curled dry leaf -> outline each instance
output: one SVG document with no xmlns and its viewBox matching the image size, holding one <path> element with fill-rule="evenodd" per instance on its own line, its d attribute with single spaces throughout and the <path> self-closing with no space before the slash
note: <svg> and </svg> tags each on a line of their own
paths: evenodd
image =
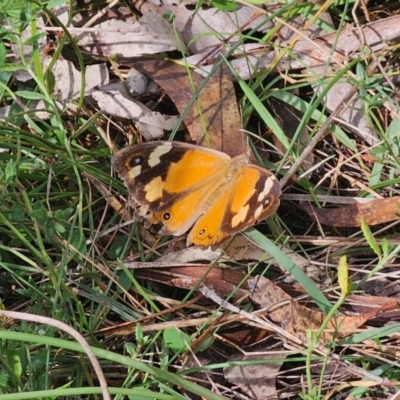
<svg viewBox="0 0 400 400">
<path fill-rule="evenodd" d="M 99 89 L 109 94 L 126 93 L 128 91 L 130 95 L 134 97 L 138 96 L 144 93 L 149 91 L 149 80 L 146 75 L 142 74 L 138 71 L 132 68 L 127 73 L 125 82 L 120 81 L 101 86 Z"/>
<path fill-rule="evenodd" d="M 247 260 L 258 261 L 262 260 L 267 263 L 273 261 L 273 257 L 265 254 L 265 250 L 256 245 L 244 236 L 238 235 L 223 248 L 210 248 L 191 247 L 178 250 L 165 254 L 157 259 L 157 262 L 174 264 L 177 263 L 187 263 L 207 261 L 213 263 L 217 261 L 222 262 L 242 261 Z M 287 248 L 280 249 L 300 268 L 310 277 L 317 274 L 319 270 L 316 269 L 311 266 L 309 260 L 292 250 Z"/>
<path fill-rule="evenodd" d="M 215 267 L 211 268 L 209 264 L 190 264 L 178 266 L 174 266 L 152 262 L 149 268 L 143 263 L 131 263 L 127 262 L 126 267 L 135 267 L 135 277 L 158 282 L 172 286 L 190 290 L 195 287 L 199 287 L 203 284 L 215 291 L 221 297 L 232 296 L 231 299 L 238 299 L 246 295 L 248 291 L 248 285 L 244 282 L 245 275 L 241 272 L 232 270 L 228 268 L 219 268 Z"/>
<path fill-rule="evenodd" d="M 374 225 L 386 223 L 398 219 L 400 212 L 400 196 L 382 199 L 375 199 L 365 203 L 356 203 L 346 207 L 330 209 L 323 209 L 312 207 L 311 205 L 304 203 L 301 204 L 302 208 L 309 214 L 311 218 L 315 219 L 322 224 L 337 227 L 361 227 L 361 219 L 364 219 L 368 225 Z"/>
</svg>

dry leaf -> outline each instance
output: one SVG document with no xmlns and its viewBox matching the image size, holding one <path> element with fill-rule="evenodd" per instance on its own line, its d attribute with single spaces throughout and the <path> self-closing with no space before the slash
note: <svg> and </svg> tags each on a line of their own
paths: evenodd
<svg viewBox="0 0 400 400">
<path fill-rule="evenodd" d="M 260 276 L 247 280 L 251 293 L 251 299 L 263 308 L 268 308 L 268 317 L 274 322 L 278 324 L 289 333 L 295 336 L 301 340 L 307 343 L 307 331 L 318 331 L 326 317 L 326 315 L 320 311 L 306 307 L 292 300 L 290 296 L 272 282 L 264 277 Z M 335 338 L 346 336 L 353 333 L 368 320 L 376 316 L 380 310 L 373 310 L 375 311 L 354 317 L 352 316 L 334 317 L 328 322 L 326 330 L 321 333 L 320 340 L 325 341 L 329 341 Z"/>
<path fill-rule="evenodd" d="M 172 130 L 176 125 L 179 118 L 175 116 L 169 116 L 161 114 L 162 113 L 152 111 L 140 102 L 132 98 L 129 98 L 120 93 L 113 95 L 108 94 L 102 91 L 98 90 L 92 93 L 92 97 L 96 100 L 101 110 L 111 115 L 136 121 L 136 126 L 147 141 L 150 141 L 164 136 L 165 131 Z"/>
<path fill-rule="evenodd" d="M 232 326 L 225 326 L 218 330 L 218 335 L 220 336 L 229 343 L 235 344 L 241 348 L 254 345 L 264 339 L 269 335 L 273 334 L 273 332 L 270 332 L 264 329 L 260 329 L 256 327 L 250 325 L 244 324 L 239 325 L 235 324 Z"/>
<path fill-rule="evenodd" d="M 371 127 L 371 123 L 367 119 L 362 99 L 354 98 L 340 115 L 341 121 L 347 122 L 346 127 L 355 134 L 359 136 L 369 144 L 374 144 L 377 140 L 377 136 Z M 301 72 L 306 76 L 309 76 L 309 80 L 318 95 L 324 90 L 326 86 L 331 84 L 329 77 L 336 76 L 342 67 L 331 64 L 331 65 L 310 66 Z M 298 16 L 290 21 L 290 25 L 284 26 L 280 32 L 280 38 L 288 43 L 298 33 L 291 29 L 292 26 L 303 31 L 303 35 L 314 39 L 324 36 L 325 32 L 321 27 L 321 23 L 312 25 L 305 32 L 303 28 L 307 21 L 306 17 Z M 353 88 L 352 84 L 346 82 L 338 81 L 328 91 L 324 100 L 324 104 L 329 112 L 333 112 L 346 98 Z M 334 24 L 331 17 L 327 12 L 322 15 L 325 23 L 334 29 Z"/>
<path fill-rule="evenodd" d="M 276 66 L 277 49 L 269 50 L 264 47 L 257 51 L 253 51 L 252 54 L 247 53 L 243 58 L 231 60 L 231 65 L 242 79 L 248 80 L 256 73 L 275 66 L 281 71 L 297 69 L 304 69 L 305 64 L 311 68 L 317 66 L 325 66 L 327 62 L 327 57 L 331 54 L 337 63 L 344 64 L 348 63 L 348 55 L 356 53 L 366 46 L 373 52 L 380 50 L 387 43 L 400 37 L 400 16 L 396 15 L 392 17 L 379 19 L 368 24 L 362 26 L 363 35 L 360 39 L 359 31 L 351 26 L 341 31 L 338 42 L 338 32 L 333 32 L 311 40 L 307 38 L 298 40 L 293 47 L 290 52 L 286 52 L 279 60 Z M 203 74 L 207 74 L 213 67 L 213 62 L 208 65 L 203 65 L 198 70 Z M 283 49 L 288 44 L 284 42 L 280 44 Z M 195 55 L 195 59 L 199 59 L 199 55 Z M 188 62 L 193 62 L 189 56 Z M 365 43 L 359 41 L 365 39 Z M 331 52 L 334 47 L 335 52 Z"/>
<path fill-rule="evenodd" d="M 308 213 L 311 218 L 316 219 L 322 224 L 337 227 L 361 227 L 361 219 L 364 219 L 367 224 L 372 226 L 374 225 L 386 223 L 398 219 L 400 212 L 400 196 L 395 197 L 382 199 L 374 199 L 366 203 L 356 203 L 346 207 L 325 209 L 315 208 L 305 203 L 301 204 L 302 208 Z"/>
<path fill-rule="evenodd" d="M 269 400 L 278 399 L 276 388 L 276 375 L 279 371 L 283 363 L 281 362 L 274 362 L 275 359 L 284 358 L 288 354 L 283 352 L 281 356 L 277 351 L 272 354 L 265 353 L 263 354 L 238 354 L 231 357 L 228 362 L 255 360 L 271 360 L 271 363 L 261 363 L 257 364 L 241 365 L 230 367 L 224 369 L 224 377 L 229 382 L 240 387 L 247 395 L 250 399 L 263 400 Z"/>
<path fill-rule="evenodd" d="M 207 127 L 207 133 L 210 143 L 210 147 L 224 152 L 232 156 L 243 153 L 245 141 L 240 131 L 241 125 L 241 120 L 237 105 L 234 87 L 229 75 L 225 68 L 220 69 L 218 73 L 211 77 L 200 93 L 196 102 L 185 112 L 187 106 L 194 93 L 187 69 L 183 66 L 167 60 L 136 61 L 133 66 L 155 80 L 158 85 L 162 87 L 174 103 L 180 113 L 184 113 L 184 122 L 191 136 L 196 143 L 207 146 L 207 139 L 203 129 Z M 194 84 L 197 88 L 205 79 L 194 72 L 191 72 Z M 201 109 L 202 117 L 198 114 Z"/>
<path fill-rule="evenodd" d="M 367 115 L 365 111 L 365 106 L 362 100 L 358 97 L 354 97 L 340 115 L 340 120 L 346 123 L 347 130 L 348 129 L 367 143 L 371 145 L 377 143 L 378 139 L 377 135 L 371 127 L 372 126 L 371 122 L 367 120 Z M 330 88 L 325 98 L 324 104 L 329 112 L 333 112 L 346 98 L 350 94 L 354 87 L 351 83 L 339 81 Z M 337 72 L 333 67 L 317 66 L 313 68 L 315 76 L 311 76 L 309 80 L 314 81 L 316 76 L 318 76 L 318 82 L 312 86 L 318 95 L 324 90 L 327 85 L 330 85 L 330 80 L 324 80 L 322 76 L 336 76 Z"/>
<path fill-rule="evenodd" d="M 47 37 L 45 36 L 38 39 L 35 47 L 31 44 L 24 44 L 21 48 L 15 40 L 11 40 L 9 44 L 11 48 L 12 52 L 10 62 L 12 61 L 16 64 L 21 64 L 21 50 L 22 50 L 25 61 L 31 59 L 34 50 L 39 52 L 39 55 L 42 55 L 45 47 L 47 43 Z M 32 74 L 21 67 L 12 73 L 13 77 L 19 81 L 24 82 L 32 79 Z M 32 25 L 28 24 L 25 30 L 21 33 L 20 40 L 23 42 L 27 41 L 33 36 L 32 29 Z M 37 18 L 35 21 L 35 27 L 36 31 L 35 34 L 43 33 L 43 29 L 45 28 L 45 24 L 42 18 Z M 6 24 L 6 19 L 2 20 L 2 24 Z"/>
<path fill-rule="evenodd" d="M 52 68 L 51 71 L 54 76 L 54 83 L 53 94 L 59 101 L 67 101 L 78 98 L 80 94 L 82 83 L 82 73 L 76 69 L 73 63 L 65 60 L 59 59 Z M 89 65 L 85 69 L 85 95 L 89 95 L 97 86 L 107 84 L 109 80 L 108 75 L 108 70 L 106 64 Z M 46 57 L 43 63 L 45 68 L 51 63 L 51 57 Z"/>
<path fill-rule="evenodd" d="M 138 71 L 133 68 L 131 68 L 126 75 L 126 78 L 124 82 L 120 81 L 111 83 L 107 85 L 101 86 L 99 89 L 109 94 L 113 95 L 119 93 L 124 94 L 128 91 L 131 96 L 135 97 L 140 95 L 146 92 L 146 95 L 149 91 L 149 80 L 146 75 L 142 74 Z"/>
<path fill-rule="evenodd" d="M 131 23 L 115 19 L 101 23 L 92 28 L 70 28 L 71 33 L 75 35 L 78 45 L 82 47 L 87 51 L 93 54 L 109 57 L 117 55 L 124 57 L 131 57 L 140 56 L 146 54 L 154 54 L 174 50 L 184 50 L 184 46 L 179 38 L 179 34 L 167 21 L 157 14 L 148 11 L 139 21 Z"/>
<path fill-rule="evenodd" d="M 235 294 L 230 298 L 237 299 L 247 295 L 248 291 L 248 287 L 246 282 L 244 282 L 246 274 L 227 268 L 222 268 L 212 267 L 207 264 L 190 264 L 178 266 L 172 266 L 168 264 L 153 262 L 147 266 L 145 263 L 135 263 L 125 262 L 126 267 L 135 269 L 135 277 L 151 281 L 155 281 L 172 286 L 190 290 L 203 284 L 217 293 L 217 295 L 223 298 L 230 295 Z"/>
<path fill-rule="evenodd" d="M 242 5 L 238 5 L 238 9 L 233 12 L 227 12 L 213 8 L 200 8 L 197 10 L 193 7 L 189 9 L 184 2 L 174 9 L 170 6 L 165 8 L 172 9 L 175 15 L 176 25 L 186 43 L 190 43 L 190 50 L 194 54 L 215 49 L 219 50 L 221 44 L 227 42 L 232 44 L 237 42 L 239 33 L 243 30 L 249 30 L 258 27 L 260 32 L 265 32 L 273 27 L 272 21 L 268 21 L 261 26 L 261 23 L 266 20 L 265 15 L 262 11 L 253 7 Z"/>
<path fill-rule="evenodd" d="M 227 262 L 248 260 L 270 262 L 274 259 L 266 253 L 265 250 L 256 245 L 243 235 L 238 235 L 223 248 L 210 249 L 211 247 L 207 248 L 191 247 L 167 253 L 157 259 L 158 262 L 169 263 L 185 263 L 207 261 L 213 263 L 217 260 L 220 262 Z M 282 248 L 281 250 L 298 266 L 303 270 L 307 270 L 308 276 L 315 275 L 317 270 L 311 268 L 308 260 L 289 248 Z"/>
</svg>

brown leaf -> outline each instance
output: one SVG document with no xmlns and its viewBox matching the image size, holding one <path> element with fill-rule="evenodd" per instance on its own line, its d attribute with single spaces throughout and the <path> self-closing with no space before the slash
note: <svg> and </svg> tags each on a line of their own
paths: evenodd
<svg viewBox="0 0 400 400">
<path fill-rule="evenodd" d="M 164 265 L 157 268 L 155 262 L 151 262 L 151 268 L 141 268 L 141 263 L 136 263 L 135 273 L 135 277 L 152 281 L 163 283 L 168 285 L 185 289 L 191 289 L 201 284 L 203 284 L 212 289 L 222 298 L 234 293 L 233 299 L 237 299 L 245 296 L 248 292 L 247 282 L 243 282 L 239 289 L 238 286 L 244 279 L 246 275 L 240 272 L 225 268 L 210 267 L 210 265 L 204 264 L 188 264 L 180 266 L 176 266 Z M 126 263 L 127 267 L 130 264 Z"/>
<path fill-rule="evenodd" d="M 268 308 L 268 317 L 274 322 L 281 325 L 281 327 L 291 334 L 306 342 L 307 340 L 307 331 L 317 331 L 321 326 L 327 315 L 318 310 L 308 308 L 292 300 L 291 297 L 271 281 L 261 276 L 247 281 L 252 293 L 252 300 L 263 308 Z M 356 316 L 333 317 L 328 323 L 326 330 L 322 332 L 320 339 L 327 341 L 351 334 L 368 320 L 376 316 L 380 312 L 378 309 L 362 315 Z"/>
<path fill-rule="evenodd" d="M 375 225 L 389 222 L 399 218 L 400 210 L 400 196 L 382 199 L 375 199 L 365 203 L 356 203 L 346 207 L 330 209 L 323 209 L 315 208 L 305 203 L 301 204 L 302 208 L 314 219 L 318 219 L 321 224 L 337 227 L 360 227 L 362 217 L 368 225 Z"/>
<path fill-rule="evenodd" d="M 230 367 L 224 369 L 224 376 L 229 382 L 239 386 L 248 396 L 251 399 L 270 399 L 270 400 L 279 398 L 276 391 L 276 375 L 280 369 L 283 363 L 281 362 L 274 362 L 274 359 L 284 358 L 288 354 L 282 351 L 282 355 L 278 354 L 275 352 L 272 354 L 244 354 L 235 355 L 230 358 L 229 362 L 253 360 L 271 360 L 271 362 L 269 363 L 242 365 Z"/>
<path fill-rule="evenodd" d="M 239 325 L 235 325 L 226 329 L 219 329 L 218 334 L 226 340 L 241 347 L 249 346 L 259 342 L 267 337 L 267 336 L 272 334 L 272 332 L 268 332 L 267 330 L 241 324 Z"/>
<path fill-rule="evenodd" d="M 133 67 L 155 80 L 158 85 L 162 87 L 174 103 L 180 113 L 185 113 L 184 122 L 192 138 L 198 144 L 213 148 L 224 152 L 231 156 L 242 154 L 245 142 L 242 134 L 239 130 L 241 126 L 241 120 L 238 108 L 233 84 L 226 67 L 219 69 L 215 75 L 211 77 L 199 94 L 197 101 L 185 112 L 187 106 L 194 93 L 191 81 L 188 76 L 188 72 L 186 67 L 168 60 L 149 60 L 134 62 Z M 192 81 L 197 89 L 205 78 L 191 70 Z M 204 126 L 207 130 L 207 137 L 204 132 Z M 208 146 L 208 138 L 210 143 Z"/>
</svg>

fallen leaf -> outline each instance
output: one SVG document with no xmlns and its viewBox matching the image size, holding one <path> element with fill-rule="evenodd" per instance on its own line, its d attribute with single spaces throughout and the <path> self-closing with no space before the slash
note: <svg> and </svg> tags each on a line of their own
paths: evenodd
<svg viewBox="0 0 400 400">
<path fill-rule="evenodd" d="M 280 288 L 272 282 L 264 277 L 259 276 L 247 280 L 251 293 L 251 299 L 262 307 L 267 309 L 267 315 L 273 322 L 278 324 L 289 333 L 307 343 L 307 331 L 318 331 L 326 317 L 326 315 L 318 310 L 312 309 L 304 306 L 296 302 Z M 356 329 L 360 328 L 365 322 L 379 314 L 380 310 L 376 309 L 368 313 L 356 316 L 344 316 L 334 317 L 328 322 L 327 327 L 321 334 L 319 338 L 322 342 L 327 342 L 335 338 L 340 338 L 354 333 Z"/>
<path fill-rule="evenodd" d="M 226 43 L 234 44 L 238 41 L 243 30 L 249 30 L 257 27 L 259 32 L 266 32 L 274 27 L 272 21 L 266 21 L 265 15 L 263 11 L 254 7 L 238 4 L 237 10 L 233 12 L 228 12 L 209 7 L 201 8 L 187 7 L 187 2 L 182 2 L 179 6 L 175 7 L 169 5 L 164 8 L 174 12 L 177 29 L 181 32 L 185 43 L 189 43 L 190 50 L 194 55 L 202 52 L 215 50 L 219 51 L 221 44 L 226 45 Z"/>
<path fill-rule="evenodd" d="M 20 65 L 22 56 L 26 60 L 30 60 L 34 51 L 38 51 L 39 55 L 44 55 L 44 50 L 47 44 L 47 37 L 45 36 L 37 39 L 35 46 L 31 44 L 26 44 L 32 36 L 39 33 L 43 33 L 43 29 L 45 28 L 45 23 L 42 18 L 38 18 L 35 23 L 35 33 L 32 32 L 32 26 L 28 24 L 26 28 L 20 34 L 20 41 L 25 44 L 22 46 L 16 41 L 12 40 L 9 42 L 12 52 L 11 57 L 9 61 Z M 32 74 L 23 68 L 17 68 L 12 74 L 15 79 L 21 82 L 25 82 L 32 79 Z M 7 21 L 3 20 L 2 22 L 3 24 Z"/>
<path fill-rule="evenodd" d="M 109 20 L 101 23 L 91 28 L 69 28 L 70 32 L 74 35 L 78 45 L 93 54 L 109 57 L 117 55 L 124 57 L 133 57 L 145 54 L 154 54 L 178 49 L 184 51 L 184 47 L 183 43 L 179 38 L 179 33 L 164 19 L 159 15 L 152 12 L 147 12 L 139 21 L 131 22 L 127 22 L 116 19 Z"/>
<path fill-rule="evenodd" d="M 109 114 L 123 118 L 134 120 L 138 129 L 148 142 L 150 141 L 164 136 L 165 131 L 171 131 L 176 125 L 178 120 L 177 116 L 164 115 L 158 112 L 152 111 L 142 103 L 135 99 L 127 97 L 128 96 L 118 93 L 112 95 L 99 90 L 92 93 L 93 99 L 97 101 L 99 108 L 103 111 Z"/>
<path fill-rule="evenodd" d="M 346 98 L 350 94 L 354 87 L 352 83 L 338 81 L 333 86 L 329 80 L 324 83 L 323 76 L 334 76 L 338 73 L 337 69 L 332 66 L 328 67 L 324 66 L 316 66 L 312 68 L 314 73 L 310 76 L 309 81 L 314 82 L 313 87 L 317 95 L 320 95 L 327 85 L 331 85 L 329 90 L 326 95 L 324 104 L 329 112 L 333 112 Z M 376 144 L 379 140 L 378 136 L 371 127 L 371 121 L 368 120 L 365 112 L 363 100 L 356 96 L 354 96 L 349 102 L 347 106 L 340 115 L 340 120 L 346 124 L 347 129 L 354 133 L 367 143 L 371 145 Z M 315 82 L 315 76 L 319 76 L 317 82 Z"/>
<path fill-rule="evenodd" d="M 387 43 L 397 39 L 400 35 L 400 16 L 396 15 L 388 18 L 383 18 L 361 26 L 363 34 L 362 41 L 358 34 L 358 31 L 351 25 L 339 32 L 335 31 L 311 40 L 307 38 L 298 40 L 290 51 L 285 53 L 276 64 L 277 48 L 270 50 L 264 46 L 258 50 L 251 53 L 246 52 L 242 58 L 236 58 L 231 61 L 231 65 L 242 79 L 249 80 L 256 73 L 274 67 L 281 71 L 297 69 L 303 69 L 305 65 L 312 67 L 326 65 L 328 56 L 338 64 L 345 64 L 349 62 L 348 54 L 357 54 L 364 46 L 368 46 L 371 52 L 379 51 Z M 203 74 L 207 74 L 213 67 L 213 62 L 207 65 L 203 65 L 198 69 Z M 280 46 L 285 49 L 288 43 L 283 41 Z M 193 59 L 199 59 L 200 55 L 195 55 Z M 191 56 L 187 61 L 192 62 Z"/>
<path fill-rule="evenodd" d="M 374 199 L 366 203 L 356 203 L 346 207 L 340 208 L 321 209 L 313 207 L 306 203 L 302 203 L 301 206 L 309 215 L 312 219 L 318 219 L 318 222 L 322 224 L 337 227 L 361 227 L 361 219 L 364 219 L 367 225 L 374 225 L 386 223 L 398 219 L 400 212 L 400 196 L 382 199 Z"/>
<path fill-rule="evenodd" d="M 136 62 L 131 65 L 151 78 L 164 89 L 177 108 L 180 114 L 184 114 L 184 122 L 193 140 L 198 144 L 213 148 L 224 152 L 231 156 L 243 154 L 245 141 L 241 132 L 241 120 L 237 104 L 233 83 L 226 68 L 222 68 L 209 79 L 190 108 L 186 109 L 197 87 L 201 85 L 204 79 L 202 76 L 192 71 L 190 80 L 186 66 L 167 60 L 150 60 Z M 208 133 L 203 132 L 205 126 Z M 196 88 L 193 90 L 192 82 Z"/>
<path fill-rule="evenodd" d="M 126 94 L 127 90 L 131 96 L 136 97 L 146 92 L 147 94 L 149 91 L 149 80 L 147 76 L 141 73 L 133 68 L 131 68 L 126 75 L 126 78 L 124 82 L 120 81 L 111 83 L 107 85 L 102 85 L 99 89 L 109 94 L 115 94 L 119 93 Z M 158 85 L 154 85 L 155 88 Z"/>
<path fill-rule="evenodd" d="M 276 376 L 280 369 L 283 363 L 282 361 L 275 361 L 273 360 L 285 358 L 287 353 L 282 352 L 282 356 L 277 352 L 275 350 L 273 354 L 266 353 L 258 354 L 238 354 L 231 357 L 228 362 L 240 362 L 245 364 L 245 361 L 254 360 L 270 360 L 270 362 L 259 363 L 255 364 L 241 365 L 230 367 L 224 369 L 224 377 L 229 382 L 240 387 L 247 395 L 250 399 L 265 400 L 269 400 L 278 399 L 276 388 Z"/>
<path fill-rule="evenodd" d="M 135 277 L 148 280 L 162 283 L 171 286 L 189 290 L 202 284 L 214 290 L 219 296 L 224 297 L 234 294 L 231 298 L 238 299 L 248 294 L 248 287 L 245 281 L 246 274 L 227 268 L 222 268 L 212 267 L 208 264 L 189 264 L 175 265 L 153 262 L 149 263 L 133 262 L 125 262 L 126 267 L 135 269 Z"/>
<path fill-rule="evenodd" d="M 79 97 L 82 85 L 82 71 L 77 70 L 73 63 L 65 60 L 59 59 L 52 67 L 51 72 L 54 77 L 53 95 L 60 101 L 70 101 Z M 107 65 L 103 63 L 101 64 L 85 66 L 85 95 L 90 95 L 96 86 L 107 84 L 109 80 L 108 75 Z M 49 56 L 44 59 L 43 64 L 46 69 L 51 62 L 53 58 Z"/>
<path fill-rule="evenodd" d="M 259 342 L 264 339 L 269 335 L 273 334 L 273 332 L 269 332 L 264 329 L 260 329 L 253 326 L 249 326 L 245 324 L 235 324 L 227 328 L 225 327 L 219 329 L 218 334 L 227 342 L 235 344 L 241 348 L 253 345 Z"/>
</svg>

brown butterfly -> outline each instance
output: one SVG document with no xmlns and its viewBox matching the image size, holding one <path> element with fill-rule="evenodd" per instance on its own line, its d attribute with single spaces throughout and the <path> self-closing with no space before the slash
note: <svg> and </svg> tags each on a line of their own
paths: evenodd
<svg viewBox="0 0 400 400">
<path fill-rule="evenodd" d="M 134 202 L 141 207 L 140 214 L 145 216 L 152 224 L 163 223 L 162 234 L 181 235 L 190 230 L 187 240 L 187 245 L 192 244 L 206 246 L 218 243 L 229 236 L 241 231 L 274 213 L 278 209 L 281 190 L 278 180 L 271 172 L 261 167 L 250 164 L 247 156 L 243 155 L 232 158 L 224 153 L 204 147 L 177 142 L 162 141 L 145 143 L 122 149 L 113 158 L 113 164 L 118 174 L 124 181 Z"/>
</svg>

